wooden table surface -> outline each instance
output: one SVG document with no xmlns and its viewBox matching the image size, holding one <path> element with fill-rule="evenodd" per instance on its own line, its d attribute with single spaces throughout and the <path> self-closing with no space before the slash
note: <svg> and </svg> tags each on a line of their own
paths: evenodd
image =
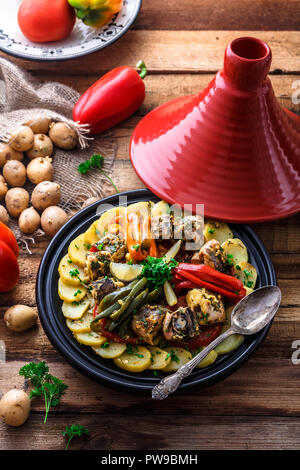
<svg viewBox="0 0 300 470">
<path fill-rule="evenodd" d="M 78 423 L 85 425 L 90 430 L 91 438 L 73 441 L 72 449 L 295 449 L 300 447 L 300 367 L 291 363 L 292 342 L 300 338 L 300 220 L 298 215 L 282 221 L 254 226 L 270 253 L 277 272 L 278 282 L 283 294 L 282 304 L 265 342 L 245 365 L 225 380 L 213 386 L 170 398 L 164 402 L 153 402 L 149 397 L 139 397 L 116 391 L 95 383 L 74 370 L 55 350 L 49 342 L 40 325 L 25 334 L 14 334 L 4 326 L 3 314 L 7 307 L 17 303 L 24 303 L 35 307 L 35 282 L 38 266 L 48 241 L 43 239 L 34 247 L 32 257 L 22 253 L 20 257 L 21 278 L 16 290 L 0 296 L 0 338 L 6 342 L 7 362 L 0 367 L 0 390 L 4 392 L 23 383 L 18 374 L 19 368 L 26 362 L 44 360 L 48 362 L 52 373 L 70 385 L 61 405 L 50 413 L 47 425 L 43 425 L 43 405 L 38 400 L 34 401 L 30 419 L 23 427 L 12 429 L 0 424 L 0 449 L 62 449 L 65 443 L 60 433 L 67 424 Z M 154 107 L 174 97 L 199 91 L 209 82 L 222 63 L 225 46 L 233 38 L 244 35 L 257 36 L 268 42 L 273 50 L 271 77 L 276 95 L 283 105 L 297 112 L 300 108 L 291 101 L 293 81 L 300 80 L 300 2 L 296 0 L 204 0 L 200 1 L 190 0 L 144 0 L 141 12 L 133 28 L 119 41 L 105 50 L 73 61 L 56 63 L 38 63 L 11 59 L 31 72 L 41 80 L 55 80 L 73 86 L 81 93 L 100 76 L 112 67 L 125 64 L 134 66 L 139 58 L 144 58 L 150 72 L 146 79 L 147 97 L 139 112 L 113 130 L 117 145 L 117 153 L 113 169 L 113 177 L 121 191 L 143 187 L 130 164 L 128 150 L 130 136 L 139 119 Z"/>
</svg>

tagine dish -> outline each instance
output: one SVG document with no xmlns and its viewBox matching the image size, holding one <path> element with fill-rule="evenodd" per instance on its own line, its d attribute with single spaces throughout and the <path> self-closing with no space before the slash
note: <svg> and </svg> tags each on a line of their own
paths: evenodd
<svg viewBox="0 0 300 470">
<path fill-rule="evenodd" d="M 67 254 L 60 260 L 59 267 L 58 295 L 63 302 L 61 307 L 67 326 L 73 334 L 75 340 L 84 345 L 91 347 L 95 354 L 105 359 L 113 361 L 116 366 L 127 371 L 137 373 L 147 369 L 167 373 L 174 372 L 229 327 L 231 311 L 239 300 L 253 291 L 257 278 L 257 270 L 248 261 L 248 251 L 243 242 L 235 237 L 228 224 L 221 222 L 205 221 L 198 215 L 178 216 L 165 201 L 155 203 L 147 201 L 109 209 L 84 232 L 70 242 Z M 219 344 L 197 367 L 204 368 L 214 363 L 219 355 L 227 354 L 237 349 L 245 339 L 240 335 L 234 335 Z"/>
</svg>

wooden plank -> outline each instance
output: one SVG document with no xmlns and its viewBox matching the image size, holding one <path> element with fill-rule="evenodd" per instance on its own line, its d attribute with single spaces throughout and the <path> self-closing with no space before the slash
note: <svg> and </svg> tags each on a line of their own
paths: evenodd
<svg viewBox="0 0 300 470">
<path fill-rule="evenodd" d="M 138 419 L 134 416 L 115 416 L 100 414 L 96 412 L 91 416 L 81 415 L 79 422 L 90 430 L 89 438 L 74 439 L 69 449 L 86 450 L 161 450 L 165 449 L 184 450 L 221 449 L 283 449 L 298 450 L 300 443 L 300 424 L 298 419 L 288 418 L 242 417 L 232 416 L 228 417 L 194 416 L 192 422 L 189 416 L 179 417 L 175 415 L 143 415 L 142 419 Z M 33 414 L 23 428 L 10 429 L 0 425 L 0 449 L 10 450 L 37 449 L 49 450 L 64 449 L 66 441 L 61 434 L 67 424 L 79 421 L 78 414 L 50 416 L 46 425 L 42 425 L 42 416 L 38 414 Z M 205 403 L 209 408 L 209 400 Z"/>
<path fill-rule="evenodd" d="M 86 74 L 102 73 L 114 67 L 121 65 L 129 65 L 134 66 L 142 56 L 151 73 L 197 73 L 214 73 L 222 67 L 225 47 L 233 39 L 241 35 L 240 31 L 130 31 L 116 43 L 106 49 L 90 55 L 67 62 L 69 74 Z M 256 36 L 268 42 L 272 49 L 273 59 L 271 70 L 292 73 L 298 73 L 300 69 L 299 53 L 300 37 L 300 31 L 243 31 L 244 36 Z M 33 62 L 10 58 L 14 62 L 36 72 L 54 74 L 57 78 L 60 73 L 66 74 L 66 62 Z"/>
<path fill-rule="evenodd" d="M 291 0 L 287 1 L 279 0 L 236 0 L 219 0 L 215 2 L 208 0 L 194 1 L 196 0 L 185 0 L 183 3 L 176 0 L 165 0 L 163 4 L 160 0 L 153 0 L 144 2 L 139 16 L 132 29 L 153 30 L 153 24 L 157 30 L 245 30 L 250 28 L 254 30 L 299 30 L 300 5 L 298 0 Z"/>
</svg>

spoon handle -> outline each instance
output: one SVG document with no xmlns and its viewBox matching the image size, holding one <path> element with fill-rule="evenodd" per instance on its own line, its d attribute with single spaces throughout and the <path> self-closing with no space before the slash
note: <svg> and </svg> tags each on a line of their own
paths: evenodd
<svg viewBox="0 0 300 470">
<path fill-rule="evenodd" d="M 155 386 L 152 390 L 152 398 L 158 400 L 162 400 L 166 398 L 176 390 L 180 384 L 182 380 L 190 375 L 193 370 L 207 355 L 212 349 L 225 339 L 235 333 L 234 328 L 230 328 L 219 336 L 200 352 L 188 362 L 182 366 L 173 374 L 166 377 L 161 380 L 159 384 Z"/>
</svg>

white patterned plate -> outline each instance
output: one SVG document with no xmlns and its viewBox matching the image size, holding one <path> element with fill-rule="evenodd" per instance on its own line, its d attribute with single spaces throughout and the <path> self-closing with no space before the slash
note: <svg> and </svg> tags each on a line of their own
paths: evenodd
<svg viewBox="0 0 300 470">
<path fill-rule="evenodd" d="M 65 40 L 48 43 L 35 43 L 28 40 L 22 33 L 18 25 L 17 18 L 17 13 L 21 0 L 1 0 L 0 31 L 0 50 L 12 55 L 25 59 L 34 60 L 53 61 L 71 59 L 78 57 L 97 51 L 106 47 L 116 41 L 127 32 L 127 31 L 134 22 L 141 8 L 142 0 L 124 0 L 123 8 L 108 24 L 99 29 L 91 28 L 83 24 L 82 21 L 77 20 L 74 28 L 72 32 Z"/>
</svg>

